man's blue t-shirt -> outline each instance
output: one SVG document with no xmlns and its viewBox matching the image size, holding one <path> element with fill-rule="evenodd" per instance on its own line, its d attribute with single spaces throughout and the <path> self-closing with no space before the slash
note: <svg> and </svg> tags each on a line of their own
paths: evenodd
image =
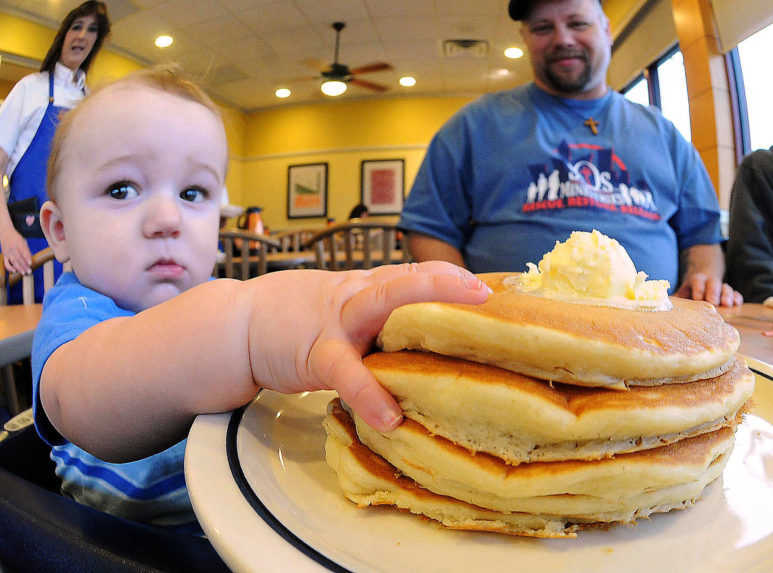
<svg viewBox="0 0 773 573">
<path fill-rule="evenodd" d="M 52 446 L 51 458 L 56 463 L 56 474 L 62 481 L 62 491 L 79 502 L 108 513 L 129 519 L 160 525 L 178 526 L 196 522 L 186 488 L 183 471 L 185 440 L 162 452 L 135 462 L 116 464 L 105 462 L 89 454 L 63 438 L 50 423 L 40 403 L 39 384 L 42 371 L 47 360 L 55 350 L 98 323 L 117 317 L 134 316 L 133 312 L 118 307 L 112 299 L 82 285 L 73 273 L 64 273 L 45 297 L 42 317 L 34 336 L 32 355 L 33 395 L 33 411 L 36 428 L 42 439 Z"/>
<path fill-rule="evenodd" d="M 618 240 L 627 250 L 637 269 L 646 272 L 650 278 L 670 280 L 672 291 L 678 286 L 678 252 L 697 244 L 713 244 L 721 241 L 718 203 L 709 177 L 696 151 L 658 111 L 635 104 L 612 91 L 597 100 L 579 100 L 555 97 L 532 84 L 511 90 L 488 95 L 465 107 L 447 122 L 433 138 L 402 213 L 400 228 L 435 237 L 459 249 L 472 272 L 525 271 L 527 261 L 536 263 L 559 241 L 565 241 L 574 230 L 590 231 L 595 229 Z M 596 122 L 597 135 L 584 123 L 591 118 Z"/>
</svg>

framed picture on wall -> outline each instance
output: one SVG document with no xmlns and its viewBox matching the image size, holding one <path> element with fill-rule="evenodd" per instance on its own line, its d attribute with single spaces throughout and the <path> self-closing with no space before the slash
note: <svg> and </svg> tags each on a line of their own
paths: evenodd
<svg viewBox="0 0 773 573">
<path fill-rule="evenodd" d="M 368 209 L 370 215 L 390 215 L 399 214 L 403 208 L 404 192 L 404 159 L 385 159 L 383 160 L 362 160 L 361 165 L 361 201 Z"/>
<path fill-rule="evenodd" d="M 327 211 L 328 162 L 323 163 L 288 165 L 287 202 L 287 218 L 303 218 L 326 217 Z"/>
</svg>

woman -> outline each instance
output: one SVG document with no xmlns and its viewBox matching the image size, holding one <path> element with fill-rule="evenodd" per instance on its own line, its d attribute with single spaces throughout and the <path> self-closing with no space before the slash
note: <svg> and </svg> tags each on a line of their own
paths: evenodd
<svg viewBox="0 0 773 573">
<path fill-rule="evenodd" d="M 10 272 L 31 273 L 32 254 L 49 246 L 41 233 L 37 233 L 33 215 L 46 199 L 46 168 L 51 142 L 61 111 L 74 107 L 86 94 L 85 74 L 111 29 L 106 6 L 102 1 L 89 0 L 71 11 L 63 21 L 38 73 L 28 75 L 16 84 L 0 108 L 0 175 L 6 182 L 5 173 L 10 179 L 10 193 L 6 198 L 9 204 L 25 200 L 25 210 L 16 217 L 16 229 L 5 200 L 0 200 L 0 251 L 4 256 L 5 269 Z M 21 291 L 19 287 L 9 292 L 9 303 L 21 302 Z M 42 281 L 36 277 L 36 301 L 42 300 Z M 19 232 L 19 226 L 25 227 L 26 240 Z M 57 264 L 56 277 L 61 273 L 61 266 Z"/>
<path fill-rule="evenodd" d="M 368 217 L 369 213 L 368 207 L 364 203 L 359 203 L 352 208 L 348 217 L 348 220 L 359 219 Z"/>
</svg>

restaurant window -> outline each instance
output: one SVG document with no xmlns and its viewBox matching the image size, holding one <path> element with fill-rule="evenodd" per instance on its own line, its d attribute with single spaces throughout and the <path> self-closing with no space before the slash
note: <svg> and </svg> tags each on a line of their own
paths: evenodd
<svg viewBox="0 0 773 573">
<path fill-rule="evenodd" d="M 736 85 L 739 89 L 738 101 L 740 126 L 748 135 L 744 142 L 744 154 L 759 149 L 766 149 L 773 145 L 773 77 L 770 61 L 773 50 L 773 24 L 738 43 L 736 54 Z"/>
<path fill-rule="evenodd" d="M 663 57 L 652 63 L 643 74 L 622 90 L 623 95 L 629 100 L 646 105 L 652 105 L 660 108 L 662 114 L 674 124 L 687 141 L 691 141 L 691 134 L 689 104 L 683 58 L 682 54 L 677 45 L 666 53 Z"/>
<path fill-rule="evenodd" d="M 628 88 L 624 90 L 624 96 L 631 101 L 646 106 L 650 106 L 648 84 L 646 79 L 642 74 L 638 79 L 633 82 Z"/>
<path fill-rule="evenodd" d="M 676 50 L 657 65 L 657 74 L 660 91 L 660 105 L 663 115 L 674 123 L 686 140 L 691 141 L 690 113 L 684 64 L 681 50 Z"/>
</svg>

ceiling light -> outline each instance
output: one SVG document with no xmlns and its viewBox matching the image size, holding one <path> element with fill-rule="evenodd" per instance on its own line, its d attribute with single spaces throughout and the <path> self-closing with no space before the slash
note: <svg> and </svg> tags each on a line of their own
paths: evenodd
<svg viewBox="0 0 773 573">
<path fill-rule="evenodd" d="M 290 89 L 286 88 L 280 88 L 275 91 L 275 96 L 279 98 L 285 98 L 289 97 L 292 93 Z"/>
<path fill-rule="evenodd" d="M 167 35 L 159 35 L 155 40 L 155 45 L 160 48 L 164 48 L 168 47 L 172 45 L 174 40 L 171 36 Z"/>
<path fill-rule="evenodd" d="M 414 77 L 410 76 L 404 76 L 399 79 L 399 84 L 402 86 L 407 87 L 411 87 L 415 85 L 416 84 L 416 80 Z"/>
<path fill-rule="evenodd" d="M 508 47 L 504 52 L 505 56 L 510 59 L 516 59 L 521 58 L 524 54 L 523 50 L 517 47 Z"/>
<path fill-rule="evenodd" d="M 342 94 L 347 90 L 347 86 L 345 82 L 338 80 L 329 80 L 321 83 L 321 90 L 323 94 L 330 96 L 338 96 Z"/>
</svg>

